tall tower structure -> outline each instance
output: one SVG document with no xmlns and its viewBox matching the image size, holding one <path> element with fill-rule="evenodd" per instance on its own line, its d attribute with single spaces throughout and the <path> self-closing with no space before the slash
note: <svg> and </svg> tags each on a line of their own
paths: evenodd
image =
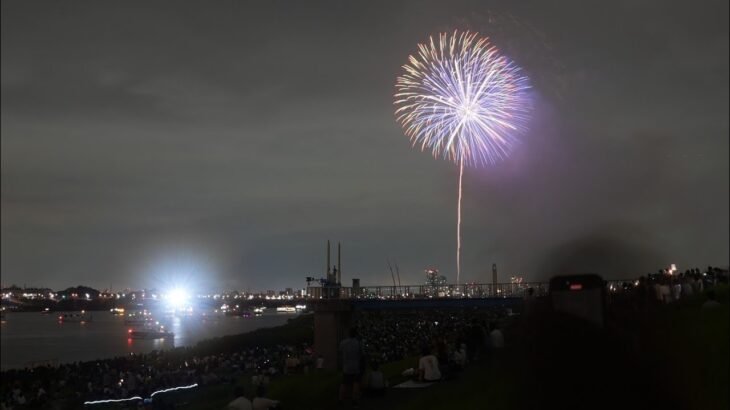
<svg viewBox="0 0 730 410">
<path fill-rule="evenodd" d="M 341 281 L 342 268 L 341 267 L 341 247 L 340 242 L 338 242 L 337 255 L 337 277 L 335 278 L 337 283 L 339 284 L 343 283 Z"/>
<path fill-rule="evenodd" d="M 323 296 L 326 298 L 339 298 L 341 285 L 341 244 L 337 242 L 337 259 L 336 264 L 332 264 L 332 257 L 331 253 L 332 249 L 330 240 L 327 240 L 326 257 L 326 279 L 323 284 L 322 288 Z"/>
<path fill-rule="evenodd" d="M 331 245 L 329 240 L 327 240 L 326 261 L 326 277 L 328 282 L 332 281 L 331 280 L 331 264 L 330 266 L 331 258 L 330 260 Z"/>
<path fill-rule="evenodd" d="M 493 263 L 492 268 L 492 278 L 493 284 L 495 287 L 498 283 L 498 279 L 497 264 L 495 263 Z"/>
</svg>

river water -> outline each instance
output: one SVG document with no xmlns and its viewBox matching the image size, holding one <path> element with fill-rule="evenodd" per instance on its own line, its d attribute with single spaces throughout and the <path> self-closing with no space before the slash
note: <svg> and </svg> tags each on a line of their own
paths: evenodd
<svg viewBox="0 0 730 410">
<path fill-rule="evenodd" d="M 62 363 L 100 359 L 135 353 L 141 353 L 181 346 L 191 346 L 202 340 L 227 335 L 249 332 L 257 329 L 282 325 L 298 314 L 269 312 L 253 317 L 228 316 L 215 314 L 206 315 L 165 317 L 158 320 L 174 333 L 174 340 L 164 339 L 152 340 L 130 339 L 126 336 L 130 326 L 124 325 L 124 317 L 101 311 L 92 313 L 92 321 L 87 323 L 62 323 L 58 321 L 58 313 L 45 315 L 35 312 L 7 313 L 0 326 L 0 365 L 2 369 L 20 368 L 44 361 Z"/>
</svg>

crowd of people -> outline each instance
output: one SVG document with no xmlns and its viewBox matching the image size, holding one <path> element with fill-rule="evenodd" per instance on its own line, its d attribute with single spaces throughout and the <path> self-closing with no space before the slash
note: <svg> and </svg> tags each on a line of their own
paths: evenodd
<svg viewBox="0 0 730 410">
<path fill-rule="evenodd" d="M 485 342 L 488 332 L 512 314 L 511 309 L 502 307 L 493 308 L 467 309 L 437 309 L 397 312 L 365 311 L 360 313 L 356 319 L 356 329 L 363 343 L 363 350 L 368 360 L 383 363 L 417 356 L 426 348 L 436 348 L 445 349 L 450 353 L 454 353 L 465 343 L 473 355 L 478 353 Z"/>
<path fill-rule="evenodd" d="M 355 326 L 350 330 L 349 336 L 340 343 L 343 376 L 340 392 L 341 403 L 350 398 L 355 404 L 360 397 L 361 383 L 364 383 L 365 393 L 374 396 L 383 395 L 389 383 L 380 369 L 380 364 L 408 358 L 418 358 L 416 366 L 405 371 L 403 375 L 417 382 L 428 383 L 452 378 L 464 368 L 468 361 L 482 358 L 503 347 L 505 343 L 501 327 L 512 313 L 511 309 L 503 307 L 474 309 L 435 309 L 412 311 L 360 311 L 354 319 Z"/>
<path fill-rule="evenodd" d="M 632 283 L 624 282 L 619 285 L 613 283 L 609 285 L 609 292 L 616 294 L 629 294 L 643 303 L 650 302 L 657 302 L 665 304 L 676 302 L 684 298 L 688 298 L 700 293 L 720 283 L 728 284 L 728 271 L 715 267 L 709 266 L 703 270 L 697 268 L 689 269 L 683 272 L 679 272 L 674 269 L 661 269 L 656 273 L 642 276 Z"/>
<path fill-rule="evenodd" d="M 136 396 L 148 398 L 156 391 L 176 387 L 196 384 L 200 386 L 233 382 L 243 375 L 249 374 L 255 377 L 268 377 L 295 371 L 305 371 L 317 361 L 311 356 L 311 347 L 304 345 L 300 346 L 279 345 L 271 347 L 260 347 L 213 355 L 198 356 L 188 347 L 87 362 L 64 364 L 57 366 L 43 366 L 30 369 L 15 369 L 2 372 L 1 402 L 2 410 L 25 406 L 37 408 L 74 407 L 82 405 L 84 401 L 123 399 Z"/>
</svg>

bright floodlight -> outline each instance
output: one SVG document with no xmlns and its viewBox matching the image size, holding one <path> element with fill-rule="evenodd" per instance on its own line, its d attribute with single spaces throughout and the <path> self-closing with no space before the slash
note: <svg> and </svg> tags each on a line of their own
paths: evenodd
<svg viewBox="0 0 730 410">
<path fill-rule="evenodd" d="M 188 293 L 184 289 L 176 288 L 172 290 L 167 294 L 167 302 L 170 306 L 175 308 L 179 307 L 183 307 L 186 303 L 188 299 Z"/>
</svg>

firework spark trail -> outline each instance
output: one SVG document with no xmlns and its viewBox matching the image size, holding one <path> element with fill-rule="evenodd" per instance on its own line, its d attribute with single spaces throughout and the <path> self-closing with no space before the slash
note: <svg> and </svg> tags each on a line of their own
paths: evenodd
<svg viewBox="0 0 730 410">
<path fill-rule="evenodd" d="M 443 33 L 436 39 L 430 37 L 427 43 L 418 45 L 417 54 L 409 56 L 408 63 L 403 66 L 404 74 L 397 78 L 395 100 L 396 109 L 395 116 L 414 146 L 419 146 L 422 150 L 431 149 L 433 156 L 453 161 L 459 165 L 459 181 L 457 213 L 457 285 L 460 277 L 461 217 L 463 166 L 480 166 L 495 163 L 507 157 L 518 142 L 517 134 L 525 131 L 531 108 L 527 92 L 530 87 L 527 77 L 523 75 L 520 68 L 503 55 L 485 38 L 480 38 L 477 33 L 455 31 L 451 34 Z"/>
<path fill-rule="evenodd" d="M 462 191 L 463 165 L 463 160 L 459 167 L 458 197 L 457 212 L 457 244 L 456 255 L 457 277 L 457 286 L 460 282 L 460 264 L 461 242 L 461 213 Z"/>
</svg>

